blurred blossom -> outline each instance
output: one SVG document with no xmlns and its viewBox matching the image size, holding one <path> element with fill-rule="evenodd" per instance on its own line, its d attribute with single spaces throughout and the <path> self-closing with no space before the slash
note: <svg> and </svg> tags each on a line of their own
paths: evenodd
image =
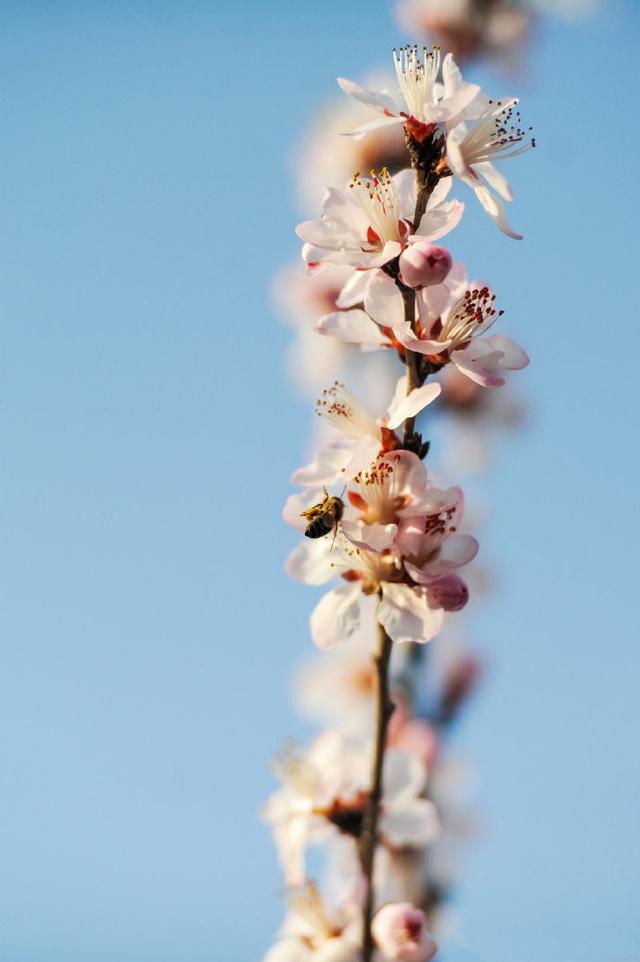
<svg viewBox="0 0 640 962">
<path fill-rule="evenodd" d="M 463 61 L 484 57 L 495 60 L 510 68 L 518 66 L 523 48 L 530 38 L 534 19 L 532 12 L 525 5 L 509 0 L 396 0 L 396 14 L 401 26 L 411 37 L 434 41 Z"/>
<path fill-rule="evenodd" d="M 435 941 L 428 930 L 426 917 L 423 912 L 410 903 L 389 903 L 381 908 L 374 917 L 372 924 L 373 936 L 384 958 L 396 962 L 428 962 L 435 955 L 437 948 Z"/>
<path fill-rule="evenodd" d="M 407 156 L 403 130 L 399 127 L 385 128 L 377 131 L 362 142 L 343 135 L 367 120 L 370 114 L 366 107 L 350 99 L 337 96 L 317 111 L 296 152 L 295 169 L 300 207 L 305 212 L 314 213 L 321 207 L 327 184 L 346 186 L 356 170 L 364 172 L 385 167 L 393 174 L 406 166 Z M 392 82 L 390 75 L 377 73 L 364 78 L 367 84 L 385 87 Z"/>
<path fill-rule="evenodd" d="M 360 835 L 370 779 L 371 745 L 369 741 L 346 737 L 342 732 L 328 730 L 318 737 L 306 751 L 298 746 L 289 746 L 276 761 L 276 771 L 283 783 L 282 788 L 273 793 L 265 808 L 264 818 L 272 825 L 285 876 L 289 884 L 298 885 L 305 881 L 305 845 L 325 840 L 336 832 L 356 838 Z M 439 828 L 435 805 L 423 797 L 428 774 L 424 765 L 412 753 L 393 748 L 386 753 L 383 781 L 382 815 L 379 826 L 383 843 L 390 848 L 422 847 L 437 838 Z"/>
</svg>

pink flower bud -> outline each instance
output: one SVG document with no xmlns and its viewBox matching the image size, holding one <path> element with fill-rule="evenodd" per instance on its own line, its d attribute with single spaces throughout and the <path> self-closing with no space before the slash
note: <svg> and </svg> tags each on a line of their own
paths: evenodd
<svg viewBox="0 0 640 962">
<path fill-rule="evenodd" d="M 400 277 L 403 283 L 409 287 L 416 288 L 431 286 L 442 283 L 448 275 L 452 267 L 452 259 L 450 253 L 443 247 L 434 245 L 429 241 L 425 239 L 409 245 L 400 256 Z"/>
<path fill-rule="evenodd" d="M 437 946 L 426 925 L 426 918 L 423 912 L 409 903 L 388 903 L 377 912 L 372 923 L 372 933 L 377 944 L 385 959 L 400 962 L 427 962 L 436 954 Z"/>
</svg>

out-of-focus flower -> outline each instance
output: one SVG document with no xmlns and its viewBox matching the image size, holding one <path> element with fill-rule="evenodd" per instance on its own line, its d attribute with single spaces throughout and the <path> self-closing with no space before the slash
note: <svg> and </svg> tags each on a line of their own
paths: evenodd
<svg viewBox="0 0 640 962">
<path fill-rule="evenodd" d="M 339 728 L 350 734 L 363 735 L 369 732 L 374 711 L 375 671 L 373 660 L 373 640 L 370 632 L 361 628 L 353 634 L 348 643 L 307 657 L 297 670 L 294 677 L 294 697 L 301 713 L 309 719 Z M 332 697 L 327 697 L 329 691 Z"/>
<path fill-rule="evenodd" d="M 519 102 L 516 97 L 503 100 L 490 101 L 481 115 L 470 129 L 461 123 L 452 128 L 447 135 L 446 162 L 451 172 L 473 189 L 482 206 L 503 233 L 515 239 L 522 239 L 522 235 L 513 231 L 506 219 L 501 199 L 509 202 L 514 198 L 510 183 L 493 164 L 493 160 L 502 160 L 520 155 L 535 146 L 535 139 L 520 126 L 520 113 L 513 110 Z"/>
<path fill-rule="evenodd" d="M 397 553 L 389 550 L 378 552 L 355 549 L 341 549 L 339 538 L 333 550 L 327 539 L 310 542 L 306 541 L 293 550 L 285 567 L 290 576 L 309 584 L 322 584 L 342 573 L 343 583 L 329 591 L 314 608 L 310 621 L 312 638 L 319 648 L 330 648 L 348 639 L 359 627 L 368 613 L 362 600 L 373 594 L 380 594 L 381 599 L 378 611 L 378 619 L 394 642 L 400 643 L 412 641 L 424 643 L 432 639 L 439 631 L 443 622 L 444 610 L 436 586 L 411 585 Z M 375 619 L 371 616 L 369 630 L 374 631 Z"/>
<path fill-rule="evenodd" d="M 423 912 L 410 903 L 388 903 L 377 912 L 372 923 L 372 934 L 384 958 L 393 962 L 428 962 L 436 954 L 437 946 L 432 935 L 428 930 L 426 918 Z"/>
<path fill-rule="evenodd" d="M 296 153 L 295 166 L 299 201 L 303 211 L 313 213 L 321 206 L 326 184 L 343 184 L 348 182 L 354 171 L 388 168 L 392 174 L 407 166 L 407 153 L 403 129 L 399 126 L 381 127 L 364 139 L 340 136 L 344 130 L 351 130 L 368 119 L 370 115 L 368 108 L 353 99 L 337 94 L 335 98 L 325 104 L 313 115 Z M 375 86 L 387 87 L 392 78 L 377 73 L 365 76 L 365 83 Z"/>
<path fill-rule="evenodd" d="M 326 263 L 348 264 L 361 270 L 379 268 L 400 255 L 405 246 L 421 238 L 433 241 L 445 236 L 459 223 L 465 206 L 459 201 L 446 201 L 446 190 L 432 194 L 419 224 L 413 224 L 417 193 L 416 180 L 412 170 L 404 170 L 392 177 L 384 168 L 379 174 L 372 173 L 371 178 L 363 178 L 357 173 L 347 189 L 327 188 L 321 219 L 302 222 L 296 229 L 296 233 L 304 242 L 302 256 L 311 268 Z"/>
<path fill-rule="evenodd" d="M 319 736 L 306 753 L 296 748 L 285 751 L 277 762 L 277 771 L 284 785 L 270 797 L 265 810 L 265 818 L 273 827 L 285 874 L 289 884 L 301 884 L 305 879 L 304 852 L 307 844 L 322 839 L 336 831 L 356 839 L 360 835 L 370 779 L 370 745 L 336 731 L 328 731 Z M 386 752 L 383 779 L 383 798 L 379 825 L 382 841 L 391 848 L 422 847 L 437 838 L 438 822 L 434 805 L 422 797 L 427 777 L 426 768 L 414 754 L 397 749 L 390 749 Z"/>
<path fill-rule="evenodd" d="M 399 696 L 394 694 L 395 709 L 388 724 L 387 739 L 387 745 L 415 753 L 423 762 L 428 770 L 432 768 L 438 750 L 439 742 L 438 735 L 435 728 L 424 719 L 412 716 L 406 705 Z"/>
<path fill-rule="evenodd" d="M 431 38 L 453 53 L 458 60 L 465 61 L 477 56 L 483 56 L 503 62 L 506 67 L 515 66 L 518 60 L 520 49 L 530 36 L 533 20 L 532 11 L 516 0 L 440 0 L 397 0 L 396 13 L 401 25 L 411 36 Z"/>
<path fill-rule="evenodd" d="M 393 57 L 399 89 L 394 92 L 387 90 L 375 91 L 364 88 L 350 80 L 338 77 L 338 83 L 347 94 L 376 111 L 380 117 L 358 127 L 350 134 L 358 138 L 378 129 L 402 123 L 410 135 L 419 142 L 432 134 L 437 124 L 451 123 L 474 114 L 469 109 L 480 92 L 479 85 L 464 82 L 451 54 L 447 54 L 442 62 L 439 47 L 429 51 L 424 47 L 421 52 L 417 46 L 406 46 L 398 52 L 394 50 Z M 440 82 L 440 68 L 443 78 Z"/>
<path fill-rule="evenodd" d="M 315 885 L 309 882 L 288 893 L 289 912 L 278 941 L 268 952 L 262 962 L 357 962 L 360 956 L 357 927 L 360 914 L 352 903 L 342 906 L 339 912 L 330 912 Z"/>
<path fill-rule="evenodd" d="M 365 275 L 359 274 L 348 265 L 326 264 L 321 271 L 308 271 L 299 259 L 278 271 L 273 286 L 273 299 L 276 308 L 293 330 L 293 338 L 288 350 L 287 367 L 295 386 L 305 394 L 314 396 L 330 380 L 337 378 L 354 386 L 358 394 L 377 410 L 380 398 L 388 397 L 392 392 L 398 376 L 398 359 L 394 351 L 380 352 L 370 356 L 366 365 L 359 363 L 361 347 L 333 337 L 319 337 L 317 328 L 321 318 L 329 313 L 338 313 L 359 302 L 357 291 L 349 296 L 357 281 Z M 343 287 L 347 292 L 341 297 Z"/>
</svg>

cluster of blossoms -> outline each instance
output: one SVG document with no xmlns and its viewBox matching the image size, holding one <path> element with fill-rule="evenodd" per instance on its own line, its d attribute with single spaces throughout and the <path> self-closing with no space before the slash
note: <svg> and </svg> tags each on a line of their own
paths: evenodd
<svg viewBox="0 0 640 962">
<path fill-rule="evenodd" d="M 362 401 L 340 380 L 330 379 L 316 405 L 324 430 L 311 460 L 292 475 L 298 490 L 285 502 L 284 519 L 304 536 L 286 560 L 288 574 L 309 586 L 330 586 L 311 611 L 310 633 L 325 660 L 306 673 L 307 699 L 330 726 L 306 748 L 289 744 L 274 764 L 280 784 L 263 812 L 273 830 L 287 887 L 288 915 L 266 962 L 427 962 L 437 951 L 433 933 L 451 885 L 451 855 L 456 839 L 468 832 L 469 818 L 457 799 L 457 768 L 447 750 L 449 728 L 476 683 L 478 662 L 456 643 L 456 620 L 470 597 L 468 570 L 478 551 L 478 540 L 464 529 L 462 488 L 443 481 L 424 465 L 430 447 L 418 427 L 426 409 L 475 407 L 479 392 L 504 385 L 507 373 L 527 366 L 525 351 L 504 333 L 495 294 L 485 282 L 467 279 L 465 269 L 440 242 L 461 223 L 465 203 L 453 195 L 457 182 L 469 187 L 502 233 L 520 239 L 507 222 L 504 203 L 512 200 L 511 186 L 494 163 L 519 155 L 536 143 L 522 127 L 515 98 L 491 99 L 477 85 L 465 81 L 451 54 L 411 46 L 393 53 L 397 89 L 369 89 L 340 78 L 341 89 L 375 116 L 344 132 L 352 144 L 382 137 L 397 150 L 393 171 L 385 165 L 326 190 L 321 215 L 298 226 L 311 289 L 304 316 L 313 318 L 313 336 L 333 349 L 314 358 L 326 374 L 349 350 L 347 370 L 373 370 L 374 377 L 362 380 Z M 327 855 L 323 887 L 310 878 L 309 847 L 319 845 Z M 428 642 L 430 653 L 427 673 L 423 655 Z M 397 133 L 404 151 L 404 170 L 398 149 Z"/>
<path fill-rule="evenodd" d="M 511 69 L 517 67 L 525 47 L 532 36 L 540 16 L 549 13 L 572 17 L 588 11 L 595 6 L 597 0 L 396 0 L 397 19 L 410 36 L 431 37 L 448 49 L 461 61 L 482 57 Z"/>
</svg>

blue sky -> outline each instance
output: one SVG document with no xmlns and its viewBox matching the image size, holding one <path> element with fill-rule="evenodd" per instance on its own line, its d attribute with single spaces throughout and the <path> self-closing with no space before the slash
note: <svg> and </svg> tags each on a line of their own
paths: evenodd
<svg viewBox="0 0 640 962">
<path fill-rule="evenodd" d="M 298 250 L 288 152 L 316 103 L 334 92 L 335 75 L 360 76 L 400 41 L 386 5 L 184 2 L 4 3 L 0 12 L 0 297 L 0 571 L 3 641 L 0 651 L 0 962 L 245 962 L 260 958 L 280 920 L 280 882 L 270 840 L 256 813 L 271 784 L 267 760 L 285 736 L 305 732 L 287 700 L 289 666 L 310 646 L 306 624 L 313 594 L 285 579 L 281 563 L 293 539 L 279 519 L 288 477 L 304 446 L 309 410 L 285 380 L 283 358 L 288 335 L 268 305 L 272 270 Z M 492 658 L 488 682 L 458 736 L 481 776 L 477 797 L 488 829 L 469 856 L 457 903 L 473 953 L 486 962 L 629 962 L 639 959 L 637 802 L 639 775 L 636 623 L 637 319 L 637 74 L 638 8 L 620 1 L 579 26 L 556 25 L 539 35 L 526 81 L 508 83 L 479 74 L 496 93 L 521 88 L 526 118 L 535 124 L 540 148 L 510 168 L 517 195 L 512 221 L 527 234 L 523 245 L 507 241 L 471 203 L 454 252 L 498 288 L 513 334 L 526 345 L 533 363 L 522 379 L 532 410 L 528 432 L 505 445 L 485 486 L 494 507 L 481 549 L 498 569 L 501 592 L 477 614 L 477 642 Z"/>
</svg>

